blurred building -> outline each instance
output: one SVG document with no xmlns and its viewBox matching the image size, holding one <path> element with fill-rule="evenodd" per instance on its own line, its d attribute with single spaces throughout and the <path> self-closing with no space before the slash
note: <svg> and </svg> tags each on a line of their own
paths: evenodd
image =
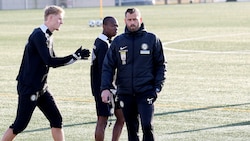
<svg viewBox="0 0 250 141">
<path fill-rule="evenodd" d="M 117 6 L 136 5 L 155 5 L 166 4 L 164 5 L 173 4 L 184 4 L 191 3 L 189 4 L 196 3 L 204 3 L 223 2 L 232 2 L 230 1 L 239 2 L 250 2 L 250 0 L 0 0 L 0 10 L 24 9 L 39 9 L 43 8 L 47 5 L 52 5 L 52 4 L 60 6 L 64 8 L 71 8 L 90 7 L 99 7 L 101 2 L 103 7 L 104 6 Z"/>
<path fill-rule="evenodd" d="M 70 8 L 89 7 L 95 7 L 100 6 L 100 0 L 0 0 L 0 10 L 9 9 L 32 9 L 43 8 L 47 5 L 51 5 L 53 4 L 61 6 L 66 8 Z M 102 6 L 115 6 L 115 0 L 102 0 Z"/>
<path fill-rule="evenodd" d="M 154 5 L 155 4 L 155 0 L 115 0 L 115 5 L 117 6 L 121 5 L 119 6 L 130 5 Z"/>
</svg>

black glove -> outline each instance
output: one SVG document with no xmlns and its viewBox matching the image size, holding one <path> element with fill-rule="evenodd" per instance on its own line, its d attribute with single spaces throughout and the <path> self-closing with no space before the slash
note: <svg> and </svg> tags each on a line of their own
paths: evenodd
<svg viewBox="0 0 250 141">
<path fill-rule="evenodd" d="M 88 58 L 90 55 L 90 51 L 87 49 L 82 49 L 82 45 L 80 48 L 76 50 L 77 51 L 73 54 L 73 58 L 76 60 L 83 59 L 88 59 Z"/>
<path fill-rule="evenodd" d="M 80 48 L 76 50 L 74 54 L 72 54 L 74 59 L 76 60 L 83 59 L 81 57 L 82 47 L 82 45 Z"/>
<path fill-rule="evenodd" d="M 88 59 L 88 58 L 90 55 L 90 51 L 87 49 L 83 49 L 80 54 L 81 54 L 81 58 L 84 59 Z"/>
</svg>

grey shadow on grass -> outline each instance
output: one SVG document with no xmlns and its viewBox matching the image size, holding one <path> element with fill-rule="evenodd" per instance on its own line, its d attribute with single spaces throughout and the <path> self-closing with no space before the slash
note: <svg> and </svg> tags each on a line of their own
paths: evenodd
<svg viewBox="0 0 250 141">
<path fill-rule="evenodd" d="M 245 126 L 250 125 L 250 121 L 244 121 L 246 122 L 241 122 L 229 124 L 219 126 L 211 127 L 197 129 L 189 130 L 180 131 L 176 132 L 166 133 L 169 134 L 174 134 L 189 133 L 194 132 L 207 130 L 216 129 L 223 128 L 232 127 L 241 126 Z"/>
<path fill-rule="evenodd" d="M 65 128 L 69 127 L 78 126 L 92 124 L 96 124 L 96 121 L 91 121 L 93 122 L 88 122 L 80 123 L 72 124 L 64 125 L 63 127 Z M 29 130 L 26 130 L 21 133 L 24 133 L 36 132 L 48 130 L 52 129 L 48 127 L 46 128 L 41 128 Z"/>
<path fill-rule="evenodd" d="M 211 106 L 200 108 L 190 109 L 175 111 L 160 113 L 156 113 L 155 116 L 159 116 L 173 114 L 184 113 L 197 111 L 206 110 L 220 108 L 234 107 L 239 106 L 250 105 L 250 103 L 240 103 L 242 104 L 237 104 L 225 105 Z"/>
<path fill-rule="evenodd" d="M 189 109 L 185 110 L 173 111 L 169 112 L 157 113 L 153 115 L 155 116 L 162 116 L 171 114 L 175 114 L 182 113 L 198 111 L 211 109 L 220 108 L 233 107 L 237 106 L 250 105 L 250 103 L 242 103 L 240 104 L 224 105 L 214 106 L 210 106 L 202 108 Z M 218 128 L 228 127 L 233 126 L 237 126 L 250 125 L 250 121 L 246 121 L 248 122 L 237 123 L 226 125 L 219 126 L 215 127 L 210 127 L 201 129 L 191 130 L 183 131 L 168 133 L 169 134 L 176 134 L 180 133 L 193 132 L 198 131 L 211 129 Z M 78 123 L 72 124 L 64 125 L 64 128 L 78 126 L 90 124 L 96 124 L 96 121 L 91 121 L 89 122 Z M 26 130 L 22 133 L 36 132 L 48 130 L 50 130 L 50 128 L 48 127 L 46 128 L 41 128 L 29 130 Z M 113 118 L 112 122 L 114 120 Z"/>
<path fill-rule="evenodd" d="M 222 128 L 232 127 L 241 126 L 245 126 L 250 125 L 250 121 L 245 121 L 243 122 L 234 123 L 223 125 L 217 126 L 204 128 L 188 130 L 174 132 L 168 133 L 166 134 L 176 134 L 187 133 L 199 131 L 215 129 Z M 192 109 L 176 111 L 171 112 L 161 113 L 155 114 L 159 116 L 161 115 L 172 114 L 174 114 L 188 112 L 192 112 L 196 111 L 212 109 L 221 108 L 234 107 L 239 106 L 250 105 L 250 103 L 242 103 L 240 104 L 225 105 L 221 106 L 212 106 L 201 108 Z"/>
</svg>

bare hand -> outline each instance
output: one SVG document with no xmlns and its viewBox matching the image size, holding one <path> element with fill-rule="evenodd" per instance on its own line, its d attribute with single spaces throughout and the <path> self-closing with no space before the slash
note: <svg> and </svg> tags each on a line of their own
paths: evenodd
<svg viewBox="0 0 250 141">
<path fill-rule="evenodd" d="M 110 98 L 111 94 L 109 90 L 103 90 L 101 94 L 102 102 L 107 103 L 111 102 L 110 101 Z"/>
</svg>

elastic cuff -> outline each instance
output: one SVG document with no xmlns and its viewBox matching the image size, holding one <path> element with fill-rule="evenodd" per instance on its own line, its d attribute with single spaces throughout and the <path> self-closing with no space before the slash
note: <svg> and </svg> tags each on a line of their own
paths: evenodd
<svg viewBox="0 0 250 141">
<path fill-rule="evenodd" d="M 77 54 L 72 54 L 74 60 L 78 60 L 82 58 L 76 55 Z"/>
</svg>

